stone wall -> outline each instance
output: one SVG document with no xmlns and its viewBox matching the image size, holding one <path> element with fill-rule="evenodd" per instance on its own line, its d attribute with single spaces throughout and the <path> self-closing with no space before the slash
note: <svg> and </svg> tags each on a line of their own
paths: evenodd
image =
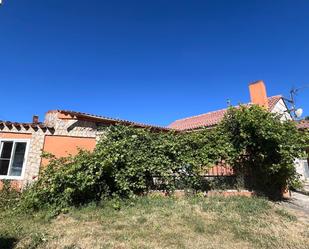
<svg viewBox="0 0 309 249">
<path fill-rule="evenodd" d="M 33 181 L 38 177 L 40 169 L 42 152 L 44 144 L 45 135 L 46 135 L 44 131 L 40 130 L 38 130 L 32 134 L 32 139 L 31 137 L 29 151 L 27 156 L 27 160 L 25 170 L 23 184 L 23 186 L 25 186 Z"/>
<path fill-rule="evenodd" d="M 52 135 L 72 136 L 81 137 L 91 137 L 96 138 L 97 126 L 95 122 L 85 121 L 73 119 L 59 119 L 58 117 L 58 113 L 56 112 L 50 112 L 46 114 L 44 123 L 47 125 L 53 126 L 55 130 L 54 134 Z"/>
<path fill-rule="evenodd" d="M 72 119 L 58 119 L 58 112 L 50 112 L 46 114 L 44 123 L 45 125 L 53 127 L 53 131 L 46 129 L 43 130 L 39 128 L 35 129 L 30 127 L 26 128 L 22 125 L 18 127 L 14 126 L 8 127 L 6 126 L 0 127 L 0 138 L 15 139 L 25 136 L 29 139 L 29 144 L 28 153 L 26 156 L 26 161 L 23 178 L 20 180 L 14 180 L 14 186 L 17 185 L 24 187 L 34 181 L 38 177 L 40 170 L 42 160 L 41 156 L 43 151 L 45 140 L 46 135 L 52 136 L 56 136 L 86 138 L 92 138 L 98 141 L 100 136 L 105 132 L 98 130 L 97 124 L 94 122 Z M 64 150 L 67 148 L 63 148 Z"/>
</svg>

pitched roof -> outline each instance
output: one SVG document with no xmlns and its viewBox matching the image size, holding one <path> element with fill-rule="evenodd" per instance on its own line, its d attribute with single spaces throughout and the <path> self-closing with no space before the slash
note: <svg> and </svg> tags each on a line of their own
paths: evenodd
<svg viewBox="0 0 309 249">
<path fill-rule="evenodd" d="M 182 119 L 177 120 L 170 124 L 168 127 L 173 129 L 180 130 L 191 130 L 204 127 L 210 127 L 218 124 L 223 118 L 227 110 L 228 109 L 223 109 L 211 112 L 210 112 L 203 114 Z M 282 95 L 276 95 L 278 96 L 273 96 L 268 98 L 268 102 L 269 110 L 271 111 L 279 100 L 282 99 Z M 251 103 L 246 104 L 249 105 L 253 103 Z"/>
<path fill-rule="evenodd" d="M 113 118 L 97 115 L 82 112 L 78 112 L 69 110 L 55 110 L 53 111 L 48 111 L 51 112 L 57 112 L 62 114 L 67 115 L 74 119 L 78 119 L 87 120 L 109 125 L 119 124 L 132 126 L 142 128 L 149 128 L 155 130 L 167 131 L 172 129 L 166 127 L 162 127 L 154 125 L 149 125 L 147 124 L 134 122 L 126 120 Z"/>
<path fill-rule="evenodd" d="M 303 130 L 307 130 L 308 129 L 309 131 L 309 120 L 302 120 L 297 123 L 297 128 Z"/>
</svg>

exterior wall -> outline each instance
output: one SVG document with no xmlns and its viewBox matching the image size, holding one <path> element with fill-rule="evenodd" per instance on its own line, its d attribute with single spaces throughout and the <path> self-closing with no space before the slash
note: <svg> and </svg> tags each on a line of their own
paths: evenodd
<svg viewBox="0 0 309 249">
<path fill-rule="evenodd" d="M 45 140 L 43 151 L 50 153 L 57 157 L 62 157 L 70 155 L 76 155 L 79 149 L 82 149 L 92 151 L 95 147 L 97 139 L 97 126 L 95 122 L 79 120 L 70 118 L 66 118 L 66 116 L 62 115 L 56 111 L 46 113 L 44 124 L 49 125 L 54 127 L 55 131 L 52 135 L 46 135 Z M 42 160 L 42 165 L 46 165 L 48 162 L 47 158 Z"/>
<path fill-rule="evenodd" d="M 0 139 L 31 139 L 32 135 L 31 133 L 21 133 L 5 132 L 0 132 Z"/>
<path fill-rule="evenodd" d="M 28 130 L 24 129 L 18 130 L 15 128 L 10 128 L 4 127 L 0 133 L 0 139 L 25 139 L 29 141 L 28 146 L 27 153 L 25 156 L 26 160 L 24 166 L 22 177 L 18 177 L 12 181 L 12 185 L 17 188 L 21 188 L 32 182 L 34 178 L 38 175 L 41 161 L 41 156 L 44 140 L 45 132 L 41 130 L 34 130 L 30 127 Z"/>
<path fill-rule="evenodd" d="M 274 113 L 276 113 L 282 115 L 281 120 L 283 121 L 288 120 L 292 120 L 292 118 L 288 111 L 288 109 L 286 105 L 282 99 L 280 99 L 274 107 L 271 112 Z"/>
<path fill-rule="evenodd" d="M 55 131 L 53 135 L 66 136 L 85 137 L 87 137 L 96 138 L 97 126 L 95 122 L 85 121 L 73 119 L 68 119 L 58 118 L 62 116 L 57 112 L 48 112 L 45 117 L 45 122 L 43 122 L 47 125 L 50 125 L 54 127 Z"/>
<path fill-rule="evenodd" d="M 79 149 L 82 149 L 91 151 L 95 148 L 96 142 L 96 138 L 77 137 L 59 136 L 49 135 L 45 137 L 45 141 L 43 149 L 44 152 L 46 152 L 50 153 L 59 158 L 60 157 L 64 157 L 70 155 L 75 155 L 77 154 Z M 47 158 L 42 160 L 42 165 L 46 165 L 48 162 Z"/>
<path fill-rule="evenodd" d="M 23 182 L 18 180 L 12 180 L 10 183 L 10 187 L 14 189 L 19 191 L 22 190 L 23 186 Z M 3 183 L 0 179 L 0 191 L 1 191 L 3 187 Z"/>
<path fill-rule="evenodd" d="M 296 159 L 295 161 L 295 165 L 297 173 L 300 174 L 300 179 L 304 181 L 309 181 L 309 169 L 308 162 L 307 158 L 303 158 L 305 159 Z"/>
<path fill-rule="evenodd" d="M 99 128 L 105 127 L 103 126 L 98 126 L 98 129 L 96 133 L 96 143 L 97 143 L 103 138 L 105 138 L 106 133 L 107 132 Z"/>
<path fill-rule="evenodd" d="M 308 181 L 309 179 L 309 172 L 308 159 L 304 158 L 298 158 L 294 160 L 294 165 L 298 174 L 300 174 L 300 179 L 304 181 Z M 284 121 L 288 120 L 292 120 L 292 118 L 288 111 L 288 109 L 286 105 L 282 99 L 281 99 L 274 107 L 272 111 L 273 113 L 277 113 L 282 115 L 281 120 Z"/>
<path fill-rule="evenodd" d="M 21 126 L 17 128 L 13 125 L 12 127 L 7 127 L 5 126 L 0 128 L 0 138 L 11 139 L 26 139 L 29 141 L 28 148 L 28 152 L 25 156 L 26 160 L 22 176 L 17 179 L 8 178 L 11 180 L 11 184 L 14 188 L 21 189 L 32 182 L 38 177 L 41 165 L 45 165 L 48 161 L 42 158 L 42 150 L 53 154 L 57 157 L 61 157 L 71 155 L 75 155 L 78 151 L 78 149 L 93 150 L 96 144 L 103 132 L 98 131 L 96 123 L 94 122 L 72 119 L 65 119 L 59 118 L 59 112 L 50 112 L 46 114 L 45 124 L 54 128 L 53 132 L 47 130 L 28 128 Z M 2 186 L 0 175 L 0 190 Z"/>
<path fill-rule="evenodd" d="M 45 133 L 42 131 L 40 131 L 33 134 L 30 144 L 30 148 L 26 165 L 24 179 L 23 184 L 24 186 L 31 183 L 38 176 L 40 168 L 42 158 L 41 157 L 44 144 L 45 137 Z"/>
</svg>

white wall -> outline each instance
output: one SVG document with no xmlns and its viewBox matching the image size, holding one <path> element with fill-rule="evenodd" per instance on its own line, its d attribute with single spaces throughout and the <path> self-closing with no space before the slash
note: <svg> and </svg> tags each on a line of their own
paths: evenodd
<svg viewBox="0 0 309 249">
<path fill-rule="evenodd" d="M 299 173 L 301 178 L 301 180 L 308 181 L 309 179 L 309 168 L 307 159 L 296 159 L 295 161 L 295 165 L 297 173 Z"/>
<path fill-rule="evenodd" d="M 281 120 L 292 120 L 292 118 L 288 111 L 287 107 L 283 100 L 281 99 L 280 99 L 271 111 L 273 113 L 277 113 L 281 115 L 282 115 Z"/>
<path fill-rule="evenodd" d="M 296 159 L 294 164 L 297 172 L 298 173 L 300 174 L 301 180 L 305 181 L 309 181 L 309 168 L 307 159 Z M 288 120 L 292 120 L 292 119 L 291 115 L 286 111 L 288 110 L 286 105 L 282 99 L 281 100 L 277 102 L 277 103 L 271 111 L 273 113 L 277 113 L 282 115 L 281 120 L 283 121 Z"/>
</svg>

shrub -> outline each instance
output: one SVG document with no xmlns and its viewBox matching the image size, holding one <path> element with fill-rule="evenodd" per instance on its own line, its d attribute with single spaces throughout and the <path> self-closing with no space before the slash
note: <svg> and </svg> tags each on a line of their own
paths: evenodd
<svg viewBox="0 0 309 249">
<path fill-rule="evenodd" d="M 296 170 L 294 164 L 295 158 L 301 157 L 305 143 L 304 139 L 292 121 L 282 121 L 281 116 L 269 112 L 260 107 L 254 105 L 249 107 L 241 106 L 238 108 L 230 108 L 222 123 L 218 128 L 226 135 L 233 149 L 229 151 L 228 158 L 238 175 L 249 176 L 250 184 L 254 188 L 270 195 L 277 195 L 289 184 L 297 179 Z"/>
<path fill-rule="evenodd" d="M 173 191 L 177 183 L 181 181 L 188 187 L 193 187 L 198 176 L 198 172 L 200 164 L 194 157 L 192 151 L 192 145 L 189 141 L 186 136 L 172 132 L 153 132 L 148 129 L 140 129 L 131 127 L 119 126 L 112 126 L 106 129 L 105 135 L 98 144 L 95 151 L 96 161 L 104 165 L 109 175 L 109 185 L 112 191 L 121 196 L 129 196 L 133 194 L 142 194 L 157 186 L 154 185 L 159 184 L 161 189 L 168 191 Z M 157 182 L 153 181 L 157 178 Z"/>
<path fill-rule="evenodd" d="M 200 176 L 211 166 L 223 161 L 233 166 L 237 174 L 236 179 L 231 178 L 226 187 L 233 186 L 241 187 L 242 179 L 246 185 L 250 179 L 250 186 L 265 193 L 277 193 L 289 184 L 295 181 L 297 177 L 293 163 L 295 158 L 299 157 L 303 149 L 304 141 L 293 123 L 288 121 L 282 122 L 279 117 L 256 106 L 245 107 L 241 106 L 237 108 L 230 108 L 222 123 L 216 128 L 184 133 L 168 132 L 157 132 L 147 129 L 117 125 L 104 128 L 102 137 L 93 152 L 80 151 L 77 156 L 57 159 L 52 157 L 48 166 L 42 171 L 38 180 L 24 192 L 22 200 L 23 209 L 32 208 L 37 209 L 43 206 L 55 206 L 61 210 L 72 205 L 79 205 L 89 202 L 97 202 L 111 196 L 119 198 L 143 194 L 152 189 L 159 189 L 170 192 L 178 188 L 198 190 L 215 186 L 216 182 L 205 182 Z"/>
<path fill-rule="evenodd" d="M 108 187 L 105 181 L 104 168 L 95 161 L 94 153 L 84 151 L 80 151 L 76 156 L 57 159 L 55 158 L 49 158 L 50 160 L 49 165 L 42 171 L 38 180 L 23 192 L 22 201 L 23 208 L 28 208 L 37 209 L 43 206 L 53 205 L 60 209 L 70 205 L 78 205 L 95 200 L 99 200 L 109 193 Z"/>
<path fill-rule="evenodd" d="M 2 188 L 0 191 L 0 209 L 14 209 L 19 201 L 20 199 L 20 192 L 11 187 L 11 182 L 8 180 L 2 180 Z"/>
<path fill-rule="evenodd" d="M 60 209 L 73 205 L 78 205 L 93 201 L 99 201 L 103 198 L 110 196 L 128 197 L 138 194 L 143 194 L 152 189 L 157 188 L 168 192 L 172 191 L 177 187 L 196 189 L 200 189 L 200 179 L 199 175 L 204 165 L 213 164 L 215 160 L 214 150 L 209 142 L 211 138 L 206 131 L 196 134 L 178 134 L 174 132 L 154 132 L 148 129 L 144 129 L 117 125 L 105 128 L 101 139 L 93 152 L 80 151 L 77 156 L 57 159 L 52 157 L 48 166 L 42 171 L 38 180 L 24 192 L 22 205 L 27 209 L 32 208 L 37 209 L 43 206 L 53 205 Z"/>
</svg>

